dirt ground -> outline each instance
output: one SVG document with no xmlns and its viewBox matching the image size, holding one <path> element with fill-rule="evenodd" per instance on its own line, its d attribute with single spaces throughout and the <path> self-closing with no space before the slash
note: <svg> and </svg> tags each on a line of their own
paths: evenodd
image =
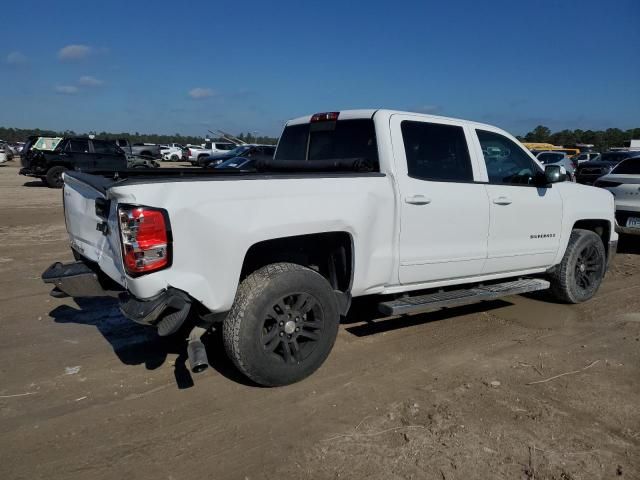
<svg viewBox="0 0 640 480">
<path fill-rule="evenodd" d="M 60 191 L 42 187 L 39 182 L 17 176 L 18 164 L 11 162 L 0 167 L 0 479 L 336 479 L 631 479 L 640 477 L 640 239 L 625 241 L 597 297 L 584 305 L 570 306 L 551 303 L 542 295 L 518 297 L 451 310 L 396 319 L 373 319 L 364 308 L 356 308 L 340 329 L 336 345 L 326 364 L 311 378 L 286 388 L 264 389 L 250 384 L 237 374 L 223 353 L 219 336 L 213 335 L 207 342 L 212 368 L 192 377 L 184 366 L 185 352 L 180 342 L 157 338 L 154 333 L 123 318 L 113 300 L 76 301 L 52 299 L 39 276 L 53 261 L 73 259 L 67 246 Z"/>
</svg>

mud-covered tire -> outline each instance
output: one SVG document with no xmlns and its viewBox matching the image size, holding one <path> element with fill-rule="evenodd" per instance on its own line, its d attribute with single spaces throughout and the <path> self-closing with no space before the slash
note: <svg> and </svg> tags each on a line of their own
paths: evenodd
<svg viewBox="0 0 640 480">
<path fill-rule="evenodd" d="M 594 296 L 600 286 L 606 270 L 606 254 L 602 240 L 597 234 L 589 230 L 575 229 L 571 234 L 565 254 L 561 262 L 554 270 L 550 276 L 551 286 L 551 292 L 557 300 L 567 303 L 580 303 L 588 300 Z"/>
<path fill-rule="evenodd" d="M 48 186 L 52 188 L 61 188 L 64 183 L 62 175 L 67 169 L 66 167 L 62 166 L 53 166 L 47 171 L 45 177 L 45 181 Z"/>
<path fill-rule="evenodd" d="M 263 386 L 283 386 L 302 380 L 319 368 L 329 355 L 336 339 L 340 316 L 335 295 L 327 280 L 315 271 L 297 264 L 287 263 L 274 263 L 266 266 L 252 273 L 240 284 L 232 309 L 223 324 L 223 342 L 228 355 L 238 369 L 251 380 Z"/>
</svg>

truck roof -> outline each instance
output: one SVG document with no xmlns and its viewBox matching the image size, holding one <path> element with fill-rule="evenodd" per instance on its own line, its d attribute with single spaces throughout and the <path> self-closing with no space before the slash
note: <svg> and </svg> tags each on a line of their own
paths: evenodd
<svg viewBox="0 0 640 480">
<path fill-rule="evenodd" d="M 338 120 L 364 119 L 371 118 L 375 115 L 383 115 L 389 117 L 395 114 L 411 115 L 428 119 L 439 120 L 446 120 L 458 122 L 462 122 L 479 127 L 489 127 L 495 130 L 495 126 L 458 118 L 450 117 L 406 111 L 386 109 L 355 109 L 351 110 L 336 110 L 339 114 Z M 307 115 L 295 118 L 288 121 L 286 125 L 292 125 L 308 123 L 310 122 L 312 115 Z"/>
</svg>

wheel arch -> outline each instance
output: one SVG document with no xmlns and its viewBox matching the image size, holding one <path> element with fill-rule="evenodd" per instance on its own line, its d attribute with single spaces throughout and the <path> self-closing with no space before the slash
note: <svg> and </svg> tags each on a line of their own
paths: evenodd
<svg viewBox="0 0 640 480">
<path fill-rule="evenodd" d="M 298 264 L 312 269 L 324 277 L 335 291 L 340 294 L 339 299 L 342 311 L 347 310 L 350 302 L 350 293 L 353 282 L 354 262 L 354 241 L 352 235 L 345 231 L 335 231 L 282 237 L 266 240 L 253 244 L 246 252 L 243 260 L 240 278 L 241 283 L 249 274 L 268 264 L 282 262 L 288 262 Z"/>
<path fill-rule="evenodd" d="M 609 242 L 611 238 L 612 226 L 610 220 L 600 219 L 582 219 L 576 221 L 571 230 L 579 229 L 588 230 L 597 234 L 601 238 L 608 260 L 609 250 Z"/>
</svg>

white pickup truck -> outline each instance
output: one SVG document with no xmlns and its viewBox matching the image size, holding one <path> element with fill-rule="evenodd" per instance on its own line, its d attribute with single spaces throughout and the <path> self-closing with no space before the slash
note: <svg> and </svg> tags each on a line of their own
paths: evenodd
<svg viewBox="0 0 640 480">
<path fill-rule="evenodd" d="M 249 170 L 162 170 L 122 173 L 112 178 L 76 172 L 65 173 L 64 200 L 66 224 L 76 262 L 52 265 L 43 275 L 44 281 L 55 285 L 52 296 L 97 296 L 119 291 L 122 312 L 131 320 L 156 327 L 161 336 L 192 326 L 187 350 L 193 371 L 204 369 L 208 363 L 199 336 L 209 328 L 221 329 L 227 353 L 238 368 L 253 381 L 266 386 L 286 385 L 310 375 L 325 361 L 336 339 L 340 317 L 348 312 L 352 297 L 370 296 L 384 315 L 402 315 L 549 288 L 553 297 L 567 303 L 587 301 L 596 293 L 617 245 L 613 197 L 608 191 L 568 182 L 560 165 L 543 166 L 512 135 L 492 126 L 450 118 L 388 110 L 355 110 L 310 115 L 287 122 L 273 160 L 265 160 Z"/>
</svg>

